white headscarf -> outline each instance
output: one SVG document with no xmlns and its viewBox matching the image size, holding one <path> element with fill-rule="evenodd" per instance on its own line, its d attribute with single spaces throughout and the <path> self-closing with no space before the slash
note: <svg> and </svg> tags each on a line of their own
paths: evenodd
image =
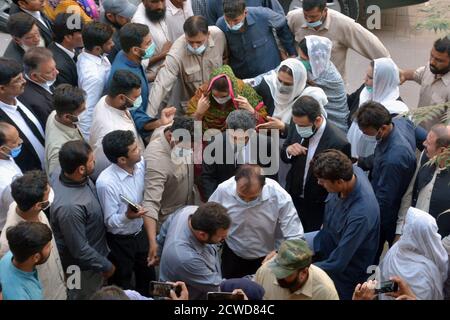
<svg viewBox="0 0 450 320">
<path fill-rule="evenodd" d="M 398 242 L 397 241 L 387 253 L 380 266 L 382 280 L 388 280 L 392 276 L 400 276 L 408 283 L 418 299 L 443 300 L 443 286 L 447 278 L 448 264 L 448 255 L 442 244 L 435 219 L 429 214 L 421 210 L 412 207 L 408 209 L 403 234 Z"/>
<path fill-rule="evenodd" d="M 400 79 L 399 76 L 399 70 L 397 66 L 391 58 L 374 59 L 373 84 L 373 93 L 370 93 L 365 86 L 360 94 L 359 106 L 371 100 L 380 103 L 392 114 L 401 114 L 410 110 L 404 102 L 396 100 L 400 97 L 399 90 Z M 376 143 L 375 139 L 364 136 L 357 124 L 354 120 L 347 134 L 347 138 L 351 144 L 351 152 L 353 157 L 366 157 L 372 155 L 377 144 Z"/>
<path fill-rule="evenodd" d="M 264 76 L 264 78 L 270 89 L 274 102 L 275 108 L 272 116 L 280 119 L 284 122 L 289 123 L 292 115 L 292 107 L 297 98 L 298 98 L 305 88 L 307 79 L 307 73 L 305 68 L 299 60 L 293 58 L 289 58 L 281 62 L 280 66 L 275 70 Z M 278 71 L 281 66 L 287 66 L 292 70 L 293 78 L 293 91 L 288 94 L 283 94 L 279 92 L 280 85 L 278 78 Z"/>
<path fill-rule="evenodd" d="M 331 55 L 332 45 L 332 41 L 329 39 L 324 37 L 313 35 L 305 36 L 309 59 L 311 65 L 312 73 L 312 80 L 316 79 L 325 71 L 329 68 Z"/>
<path fill-rule="evenodd" d="M 305 96 L 309 96 L 313 98 L 319 103 L 321 110 L 322 115 L 326 118 L 327 118 L 327 113 L 324 107 L 324 106 L 328 104 L 328 100 L 326 95 L 322 88 L 316 87 L 311 87 L 311 86 L 304 89 L 300 97 Z"/>
</svg>

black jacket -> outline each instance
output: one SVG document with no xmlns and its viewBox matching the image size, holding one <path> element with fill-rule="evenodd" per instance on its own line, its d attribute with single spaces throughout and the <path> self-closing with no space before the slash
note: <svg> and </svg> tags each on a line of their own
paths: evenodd
<svg viewBox="0 0 450 320">
<path fill-rule="evenodd" d="M 49 18 L 42 12 L 41 11 L 41 15 L 42 19 L 46 22 L 46 26 L 40 21 L 37 19 L 33 17 L 35 20 L 40 31 L 40 33 L 45 42 L 46 48 L 53 40 L 53 24 Z M 10 9 L 10 15 L 21 12 L 28 13 L 24 11 L 19 7 L 16 4 L 12 3 Z"/>
<path fill-rule="evenodd" d="M 239 166 L 238 164 L 231 164 L 227 161 L 227 157 L 233 161 L 235 152 L 231 143 L 225 132 L 224 132 L 219 135 L 215 136 L 208 146 L 211 147 L 214 142 L 214 138 L 221 136 L 222 140 L 222 147 L 224 151 L 222 157 L 215 159 L 214 163 L 208 165 L 203 158 L 201 178 L 202 190 L 206 201 L 217 188 L 219 184 L 234 176 Z M 279 151 L 278 147 L 274 150 L 275 154 L 273 154 L 271 149 L 272 145 L 270 138 L 261 134 L 256 136 L 256 151 L 257 157 L 255 160 L 253 152 L 250 153 L 252 163 L 256 163 L 262 167 L 278 166 L 279 156 Z M 264 145 L 267 146 L 267 152 L 260 150 L 260 146 Z M 272 175 L 268 175 L 268 177 L 277 180 L 277 174 Z M 216 155 L 215 149 L 210 153 L 214 158 Z M 267 156 L 271 160 L 267 163 L 263 158 Z"/>
<path fill-rule="evenodd" d="M 11 40 L 6 49 L 3 55 L 4 59 L 5 58 L 13 59 L 21 64 L 23 63 L 23 58 L 25 53 L 24 49 L 17 44 L 14 40 Z"/>
<path fill-rule="evenodd" d="M 74 86 L 78 86 L 78 78 L 76 64 L 74 60 L 65 52 L 56 45 L 53 41 L 48 47 L 49 50 L 52 51 L 54 60 L 55 60 L 56 66 L 59 72 L 56 81 L 54 85 L 56 87 L 60 84 L 66 83 Z"/>
<path fill-rule="evenodd" d="M 17 99 L 24 104 L 35 115 L 39 121 L 43 129 L 45 130 L 47 118 L 54 109 L 53 104 L 53 95 L 49 92 L 37 84 L 27 79 L 27 81 L 24 92 Z"/>
<path fill-rule="evenodd" d="M 14 126 L 18 130 L 20 138 L 23 140 L 22 150 L 18 157 L 14 159 L 16 163 L 23 172 L 34 170 L 42 170 L 42 165 L 38 155 L 33 147 L 31 143 L 21 130 L 9 116 L 0 108 L 0 120 L 8 123 Z"/>
<path fill-rule="evenodd" d="M 318 230 L 322 224 L 325 205 L 325 200 L 328 194 L 325 188 L 319 185 L 317 179 L 313 173 L 312 166 L 309 166 L 304 189 L 304 201 L 301 210 L 297 207 L 300 215 L 303 219 L 302 222 L 305 230 L 311 231 Z M 305 155 L 288 158 L 286 152 L 287 147 L 295 143 L 301 144 L 302 139 L 296 130 L 295 123 L 291 122 L 289 130 L 288 136 L 281 150 L 281 158 L 284 162 L 293 164 L 286 178 L 286 189 L 294 200 L 300 199 L 299 189 L 301 174 L 305 168 L 300 168 L 301 162 L 301 157 L 307 157 Z M 342 130 L 341 130 L 328 121 L 322 136 L 316 149 L 315 154 L 316 155 L 325 150 L 330 149 L 340 150 L 350 158 L 351 156 L 351 146 Z"/>
</svg>

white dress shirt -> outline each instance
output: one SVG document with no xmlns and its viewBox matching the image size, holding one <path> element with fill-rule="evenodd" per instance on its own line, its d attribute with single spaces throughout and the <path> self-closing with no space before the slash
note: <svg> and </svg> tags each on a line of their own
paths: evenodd
<svg viewBox="0 0 450 320">
<path fill-rule="evenodd" d="M 236 192 L 236 182 L 234 177 L 220 184 L 216 190 L 209 199 L 209 202 L 213 201 L 221 204 L 226 208 L 232 221 L 226 242 L 230 249 L 237 255 L 245 259 L 257 259 L 265 256 L 276 248 L 280 235 L 284 240 L 304 237 L 304 232 L 303 227 L 296 211 L 295 207 L 289 194 L 274 180 L 267 178 L 259 199 L 256 203 L 248 204 L 243 204 Z"/>
<path fill-rule="evenodd" d="M 186 0 L 183 4 L 183 8 L 178 8 L 174 6 L 170 0 L 166 0 L 166 22 L 168 26 L 169 30 L 170 37 L 174 40 L 178 39 L 180 36 L 184 34 L 183 26 L 185 21 L 190 17 L 194 15 L 192 8 L 191 0 Z"/>
<path fill-rule="evenodd" d="M 86 52 L 82 52 L 78 57 L 77 62 L 78 86 L 86 92 L 86 109 L 79 117 L 79 128 L 85 139 L 89 142 L 89 132 L 92 121 L 92 116 L 94 108 L 102 96 L 103 96 L 111 68 L 111 64 L 105 55 L 100 57 L 90 54 Z"/>
<path fill-rule="evenodd" d="M 10 204 L 14 201 L 11 195 L 10 189 L 10 185 L 14 178 L 22 175 L 22 171 L 16 164 L 13 158 L 9 157 L 9 159 L 0 159 L 0 231 L 2 230 L 6 221 L 7 214 Z"/>
<path fill-rule="evenodd" d="M 74 59 L 75 55 L 75 52 L 70 50 L 69 50 L 60 44 L 56 42 L 55 41 L 55 45 L 58 47 L 64 52 L 72 59 Z"/>
<path fill-rule="evenodd" d="M 106 102 L 106 96 L 103 96 L 94 108 L 91 127 L 90 128 L 90 138 L 89 142 L 93 150 L 96 161 L 96 176 L 111 164 L 104 154 L 103 150 L 102 141 L 104 136 L 109 133 L 116 130 L 129 130 L 133 132 L 137 140 L 139 148 L 143 151 L 145 148 L 142 139 L 138 133 L 135 124 L 129 111 L 127 110 L 119 110 L 110 106 Z"/>
<path fill-rule="evenodd" d="M 145 165 L 143 157 L 140 162 L 136 164 L 132 175 L 127 172 L 115 164 L 112 164 L 101 173 L 96 182 L 96 186 L 99 200 L 103 210 L 105 225 L 108 233 L 123 235 L 132 235 L 142 231 L 143 222 L 143 218 L 129 219 L 126 215 L 129 206 L 121 200 L 120 195 L 122 194 L 131 201 L 141 206 L 143 199 L 144 187 Z"/>
<path fill-rule="evenodd" d="M 36 152 L 40 160 L 42 169 L 44 167 L 45 151 L 44 145 L 37 138 L 27 124 L 17 109 L 17 108 L 21 108 L 25 114 L 33 123 L 41 134 L 44 139 L 45 136 L 44 131 L 36 116 L 17 99 L 15 99 L 17 105 L 9 105 L 4 103 L 0 101 L 0 108 L 13 120 L 17 127 L 27 138 Z"/>
</svg>

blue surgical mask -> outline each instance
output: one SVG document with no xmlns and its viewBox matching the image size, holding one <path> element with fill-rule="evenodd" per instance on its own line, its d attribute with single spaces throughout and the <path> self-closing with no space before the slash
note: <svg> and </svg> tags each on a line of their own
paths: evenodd
<svg viewBox="0 0 450 320">
<path fill-rule="evenodd" d="M 368 86 L 366 85 L 365 87 L 368 92 L 372 94 L 373 92 L 373 87 L 372 86 Z"/>
<path fill-rule="evenodd" d="M 145 53 L 142 57 L 143 60 L 149 59 L 154 55 L 156 48 L 156 46 L 154 42 L 152 42 L 149 47 L 145 50 Z"/>
<path fill-rule="evenodd" d="M 135 99 L 132 106 L 127 109 L 131 112 L 137 110 L 142 104 L 142 96 L 139 96 L 139 97 Z M 132 100 L 127 97 L 131 102 Z"/>
<path fill-rule="evenodd" d="M 306 22 L 307 26 L 311 28 L 315 28 L 320 27 L 323 23 L 321 19 L 320 20 L 310 23 L 311 22 Z"/>
<path fill-rule="evenodd" d="M 240 30 L 243 26 L 245 22 L 245 17 L 241 22 L 232 26 L 230 26 L 226 21 L 227 28 L 232 31 L 236 32 Z"/>
<path fill-rule="evenodd" d="M 10 155 L 13 159 L 14 158 L 18 157 L 22 150 L 22 144 L 21 144 L 17 147 L 12 149 L 8 147 L 6 146 L 9 150 L 10 149 Z"/>
<path fill-rule="evenodd" d="M 307 139 L 314 135 L 315 131 L 314 126 L 305 127 L 301 127 L 296 124 L 296 129 L 299 135 L 303 138 Z"/>
<path fill-rule="evenodd" d="M 187 46 L 187 50 L 196 55 L 202 55 L 205 50 L 206 50 L 206 46 L 204 43 L 203 45 L 198 47 L 199 48 L 193 48 L 188 42 Z"/>
</svg>

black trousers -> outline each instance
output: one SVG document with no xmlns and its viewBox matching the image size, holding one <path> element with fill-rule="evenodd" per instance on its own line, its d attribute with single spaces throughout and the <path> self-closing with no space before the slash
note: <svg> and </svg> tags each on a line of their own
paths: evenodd
<svg viewBox="0 0 450 320">
<path fill-rule="evenodd" d="M 107 241 L 111 251 L 109 257 L 110 261 L 115 265 L 116 269 L 115 273 L 109 280 L 109 284 L 114 284 L 125 290 L 128 289 L 134 289 L 142 295 L 147 296 L 149 295 L 149 285 L 150 281 L 155 280 L 155 272 L 153 267 L 147 267 L 147 260 L 149 248 L 148 239 L 144 230 L 135 235 L 115 235 L 107 232 Z M 133 271 L 135 275 L 135 288 L 132 284 Z"/>
<path fill-rule="evenodd" d="M 315 203 L 311 203 L 308 201 L 298 196 L 291 195 L 293 202 L 298 214 L 305 232 L 311 232 L 320 230 L 323 223 L 324 209 L 324 204 Z"/>
<path fill-rule="evenodd" d="M 224 242 L 222 254 L 222 263 L 221 267 L 222 271 L 222 277 L 227 279 L 236 278 L 241 278 L 247 275 L 255 274 L 265 257 L 250 260 L 244 259 L 238 256 L 227 246 L 226 242 Z"/>
</svg>

